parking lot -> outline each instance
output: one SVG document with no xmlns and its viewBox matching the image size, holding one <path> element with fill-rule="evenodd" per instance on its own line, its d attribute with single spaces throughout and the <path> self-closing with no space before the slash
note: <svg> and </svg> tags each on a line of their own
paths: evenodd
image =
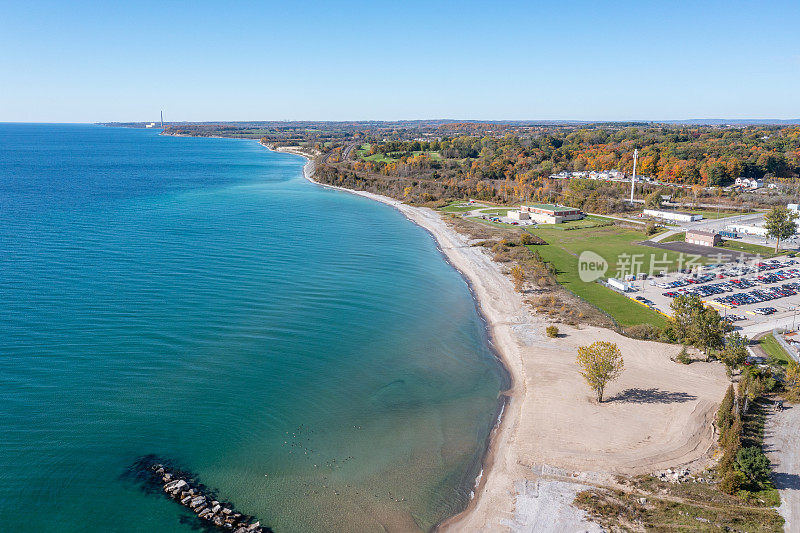
<svg viewBox="0 0 800 533">
<path fill-rule="evenodd" d="M 693 272 L 678 272 L 633 282 L 634 291 L 626 293 L 631 299 L 667 315 L 671 315 L 670 303 L 680 294 L 696 294 L 707 304 L 718 310 L 722 316 L 738 329 L 745 329 L 749 333 L 768 330 L 778 326 L 790 328 L 800 305 L 800 261 L 789 257 L 780 257 L 772 259 L 748 263 L 738 262 L 704 266 Z"/>
</svg>

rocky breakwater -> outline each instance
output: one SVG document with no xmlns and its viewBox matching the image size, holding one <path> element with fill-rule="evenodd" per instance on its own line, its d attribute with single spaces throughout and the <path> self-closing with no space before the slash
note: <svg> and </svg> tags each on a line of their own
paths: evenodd
<svg viewBox="0 0 800 533">
<path fill-rule="evenodd" d="M 251 516 L 236 512 L 233 505 L 217 499 L 213 491 L 195 481 L 194 477 L 187 473 L 171 467 L 165 462 L 144 459 L 137 462 L 138 478 L 148 482 L 152 489 L 159 488 L 170 498 L 193 512 L 208 529 L 215 529 L 229 531 L 236 533 L 266 533 L 273 531 L 269 528 L 263 526 Z"/>
</svg>

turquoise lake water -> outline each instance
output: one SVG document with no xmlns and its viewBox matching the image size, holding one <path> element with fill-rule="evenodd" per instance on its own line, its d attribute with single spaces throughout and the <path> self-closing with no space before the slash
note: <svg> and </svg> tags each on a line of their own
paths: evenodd
<svg viewBox="0 0 800 533">
<path fill-rule="evenodd" d="M 146 493 L 125 475 L 130 465 L 141 455 L 157 454 L 197 474 L 201 481 L 276 531 L 379 531 L 382 526 L 426 529 L 465 506 L 506 379 L 487 342 L 485 330 L 464 280 L 443 259 L 430 236 L 391 208 L 353 195 L 322 188 L 301 179 L 302 158 L 267 151 L 254 141 L 165 137 L 154 131 L 81 125 L 0 125 L 0 528 L 7 531 L 192 532 L 191 514 L 163 496 Z"/>
</svg>

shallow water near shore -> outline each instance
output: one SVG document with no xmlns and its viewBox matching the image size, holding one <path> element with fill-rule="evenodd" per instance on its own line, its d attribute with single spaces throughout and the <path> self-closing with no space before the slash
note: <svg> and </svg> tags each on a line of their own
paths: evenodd
<svg viewBox="0 0 800 533">
<path fill-rule="evenodd" d="M 268 151 L 253 141 L 158 136 L 155 131 L 75 125 L 0 125 L 0 525 L 9 531 L 192 531 L 187 511 L 165 498 L 146 493 L 125 478 L 125 470 L 142 454 L 163 456 L 195 474 L 222 497 L 277 531 L 378 531 L 384 526 L 426 529 L 465 506 L 495 415 L 505 375 L 488 347 L 486 333 L 464 279 L 439 255 L 432 237 L 391 208 L 360 197 L 319 187 L 301 179 L 302 158 Z"/>
</svg>

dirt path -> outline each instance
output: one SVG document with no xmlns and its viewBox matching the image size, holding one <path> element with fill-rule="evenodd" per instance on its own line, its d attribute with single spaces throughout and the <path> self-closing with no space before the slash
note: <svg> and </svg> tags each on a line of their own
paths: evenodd
<svg viewBox="0 0 800 533">
<path fill-rule="evenodd" d="M 800 404 L 787 405 L 783 411 L 770 413 L 766 421 L 764 443 L 766 452 L 773 464 L 773 481 L 776 487 L 780 492 L 782 502 L 778 512 L 786 519 L 785 532 L 792 532 L 800 531 Z"/>
</svg>

